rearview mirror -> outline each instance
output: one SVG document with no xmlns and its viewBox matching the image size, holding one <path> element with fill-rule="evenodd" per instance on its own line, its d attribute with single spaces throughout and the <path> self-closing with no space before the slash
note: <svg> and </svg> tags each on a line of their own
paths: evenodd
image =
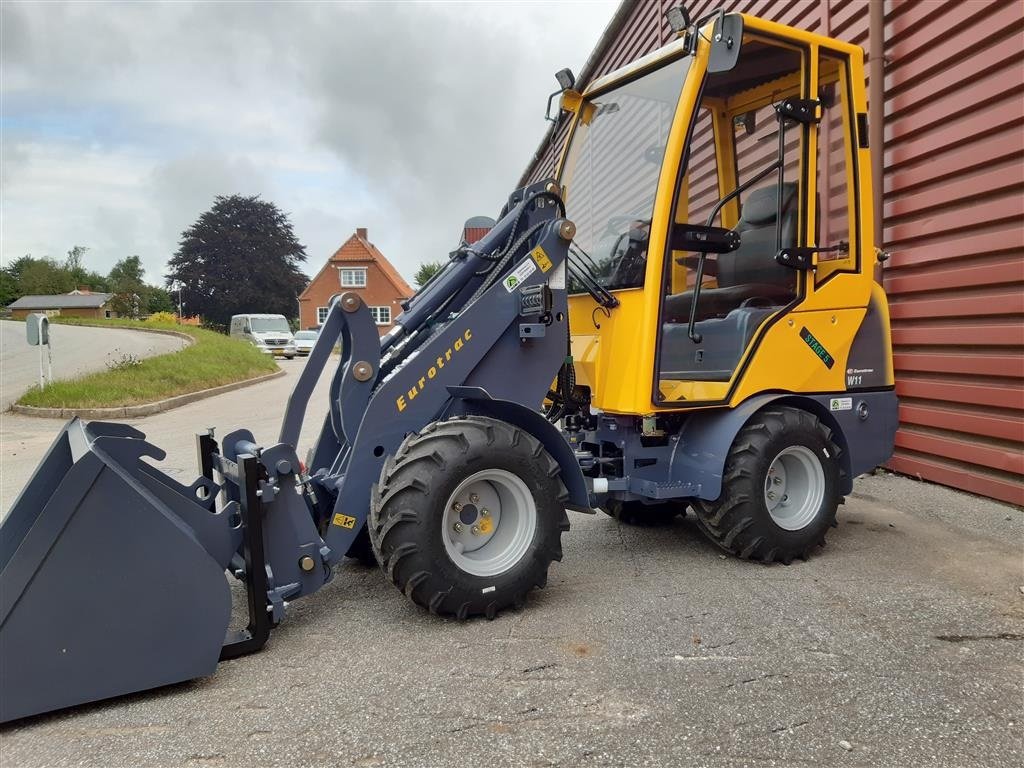
<svg viewBox="0 0 1024 768">
<path fill-rule="evenodd" d="M 743 30 L 743 20 L 740 14 L 727 14 L 721 13 L 715 21 L 712 33 L 711 48 L 707 69 L 708 73 L 716 73 L 730 71 L 737 63 L 742 42 Z"/>
<path fill-rule="evenodd" d="M 724 254 L 734 251 L 740 246 L 741 240 L 739 233 L 732 230 L 719 227 L 687 224 L 673 224 L 671 236 L 671 249 L 678 251 Z"/>
</svg>

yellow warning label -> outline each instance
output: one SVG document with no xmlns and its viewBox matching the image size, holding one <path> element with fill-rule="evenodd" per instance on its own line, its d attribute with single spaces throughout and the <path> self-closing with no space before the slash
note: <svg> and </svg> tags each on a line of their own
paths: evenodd
<svg viewBox="0 0 1024 768">
<path fill-rule="evenodd" d="M 347 529 L 353 529 L 357 518 L 339 513 L 334 515 L 333 520 L 333 524 Z"/>
<path fill-rule="evenodd" d="M 542 272 L 545 273 L 551 269 L 553 265 L 550 259 L 542 247 L 538 245 L 530 254 Z"/>
</svg>

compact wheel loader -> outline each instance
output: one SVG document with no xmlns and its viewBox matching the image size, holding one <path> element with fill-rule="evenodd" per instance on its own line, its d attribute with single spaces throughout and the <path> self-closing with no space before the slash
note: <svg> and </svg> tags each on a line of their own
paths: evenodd
<svg viewBox="0 0 1024 768">
<path fill-rule="evenodd" d="M 741 558 L 788 563 L 820 546 L 853 479 L 891 456 L 897 420 L 886 298 L 876 279 L 862 49 L 745 15 L 718 13 L 691 24 L 676 11 L 677 40 L 576 92 L 570 72 L 559 73 L 561 106 L 573 123 L 557 177 L 514 191 L 489 235 L 454 252 L 446 266 L 407 302 L 392 331 L 380 338 L 367 306 L 355 292 L 337 296 L 288 402 L 277 443 L 259 446 L 247 430 L 196 438 L 200 477 L 186 486 L 157 469 L 163 452 L 126 424 L 69 421 L 1 525 L 0 548 L 0 716 L 3 721 L 211 674 L 220 660 L 260 649 L 292 601 L 322 588 L 345 555 L 378 562 L 387 578 L 417 604 L 440 616 L 493 616 L 544 585 L 572 512 L 603 510 L 626 523 L 653 524 L 691 510 L 699 527 L 718 547 Z M 295 452 L 313 385 L 339 342 L 343 352 L 331 382 L 328 412 L 306 463 Z M 230 630 L 231 592 L 225 572 L 245 584 L 249 625 Z"/>
</svg>

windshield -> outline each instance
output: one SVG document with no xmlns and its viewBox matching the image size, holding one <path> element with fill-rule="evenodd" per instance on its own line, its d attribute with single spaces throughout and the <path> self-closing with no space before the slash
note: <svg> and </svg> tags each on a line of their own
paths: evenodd
<svg viewBox="0 0 1024 768">
<path fill-rule="evenodd" d="M 582 105 L 560 179 L 566 187 L 567 217 L 576 224 L 575 246 L 583 253 L 574 255 L 574 259 L 584 262 L 598 282 L 606 289 L 642 287 L 646 267 L 647 245 L 656 191 L 666 145 L 677 103 L 691 58 L 685 57 L 670 62 L 639 78 L 592 98 Z M 571 292 L 582 292 L 583 286 L 573 280 L 570 285 Z"/>
<path fill-rule="evenodd" d="M 297 340 L 315 340 L 318 336 L 317 332 L 313 331 L 300 331 L 295 334 L 294 337 Z"/>
<path fill-rule="evenodd" d="M 258 318 L 254 317 L 250 319 L 250 324 L 252 332 L 263 333 L 271 332 L 282 333 L 289 333 L 290 329 L 287 322 L 283 316 L 278 317 Z"/>
</svg>

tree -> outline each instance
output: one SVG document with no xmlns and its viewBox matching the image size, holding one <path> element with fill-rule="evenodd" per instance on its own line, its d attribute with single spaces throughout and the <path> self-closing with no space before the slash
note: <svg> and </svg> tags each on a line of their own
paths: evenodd
<svg viewBox="0 0 1024 768">
<path fill-rule="evenodd" d="M 250 312 L 265 312 L 294 317 L 297 310 L 297 297 L 308 281 L 298 265 L 306 260 L 305 247 L 296 239 L 289 217 L 274 204 L 252 196 L 217 196 L 213 206 L 183 233 L 178 249 L 170 261 L 166 282 L 168 289 L 181 284 L 183 301 L 188 314 L 201 314 L 208 325 L 226 327 L 232 315 Z"/>
<path fill-rule="evenodd" d="M 0 270 L 0 307 L 5 307 L 14 301 L 22 295 L 19 289 L 17 278 L 11 273 L 10 267 L 6 267 Z"/>
<path fill-rule="evenodd" d="M 421 288 L 431 277 L 442 269 L 444 265 L 440 262 L 434 261 L 429 261 L 421 264 L 413 277 L 418 288 Z"/>
<path fill-rule="evenodd" d="M 65 259 L 64 268 L 70 272 L 73 276 L 84 271 L 83 258 L 85 254 L 89 249 L 83 246 L 75 245 L 68 251 Z"/>
<path fill-rule="evenodd" d="M 147 305 L 147 296 L 148 288 L 143 281 L 144 271 L 140 258 L 136 255 L 132 255 L 117 262 L 108 274 L 107 281 L 110 291 L 115 294 L 111 301 L 111 308 L 123 317 L 137 318 Z"/>
<path fill-rule="evenodd" d="M 85 286 L 96 292 L 105 292 L 109 290 L 107 278 L 97 272 L 87 269 L 84 264 L 84 256 L 90 249 L 76 244 L 67 252 L 63 266 L 64 270 L 69 274 L 73 283 L 72 289 Z"/>
<path fill-rule="evenodd" d="M 145 311 L 150 314 L 154 314 L 160 312 L 174 313 L 177 309 L 173 298 L 169 292 L 162 288 L 154 286 L 146 286 L 147 291 L 144 297 L 145 301 Z"/>
<path fill-rule="evenodd" d="M 8 268 L 17 281 L 19 295 L 48 295 L 66 293 L 76 288 L 74 277 L 67 269 L 50 258 L 37 259 L 27 255 L 14 261 Z"/>
<path fill-rule="evenodd" d="M 119 261 L 112 267 L 107 279 L 109 286 L 113 292 L 122 292 L 139 289 L 144 286 L 144 270 L 139 256 L 133 255 Z"/>
</svg>

